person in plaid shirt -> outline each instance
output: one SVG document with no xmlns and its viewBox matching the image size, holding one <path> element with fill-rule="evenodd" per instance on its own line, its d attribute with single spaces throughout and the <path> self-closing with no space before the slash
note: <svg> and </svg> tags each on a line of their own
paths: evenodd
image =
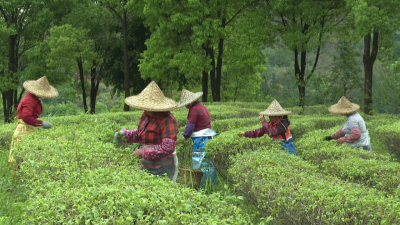
<svg viewBox="0 0 400 225">
<path fill-rule="evenodd" d="M 130 143 L 141 143 L 140 148 L 134 151 L 131 155 L 136 155 L 144 159 L 141 161 L 142 169 L 146 169 L 152 174 L 162 176 L 166 174 L 169 179 L 175 182 L 177 177 L 178 169 L 177 170 L 178 162 L 175 151 L 175 147 L 177 142 L 178 124 L 174 116 L 169 111 L 177 107 L 177 103 L 171 99 L 165 97 L 155 82 L 151 82 L 139 95 L 126 98 L 125 102 L 129 105 L 136 108 L 143 109 L 144 111 L 141 117 L 137 128 L 133 130 L 128 130 L 124 128 L 119 132 L 115 133 L 116 141 L 120 141 L 121 138 L 125 137 L 126 141 Z"/>
<path fill-rule="evenodd" d="M 212 161 L 207 158 L 207 153 L 205 150 L 207 141 L 217 134 L 212 130 L 210 113 L 207 108 L 197 100 L 202 96 L 203 92 L 193 93 L 187 90 L 183 89 L 180 102 L 178 104 L 178 108 L 185 107 L 189 109 L 188 117 L 188 121 L 184 130 L 183 135 L 184 138 L 192 138 L 193 143 L 192 156 L 192 164 L 194 170 L 200 170 L 204 172 L 200 185 L 201 188 L 205 188 L 207 183 L 208 182 L 212 184 L 218 184 L 218 180 L 216 172 Z"/>
</svg>

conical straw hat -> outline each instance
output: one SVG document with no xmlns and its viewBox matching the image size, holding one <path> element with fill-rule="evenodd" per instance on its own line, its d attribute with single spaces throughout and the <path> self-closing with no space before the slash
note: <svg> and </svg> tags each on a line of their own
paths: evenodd
<svg viewBox="0 0 400 225">
<path fill-rule="evenodd" d="M 159 87 L 153 80 L 145 89 L 143 89 L 141 93 L 137 95 L 128 97 L 125 99 L 125 103 L 130 106 L 135 108 L 145 110 L 143 111 L 148 111 L 161 112 L 170 111 L 177 108 L 177 103 L 173 100 L 169 98 L 165 97 L 163 93 Z"/>
<path fill-rule="evenodd" d="M 262 112 L 260 112 L 261 115 L 270 116 L 281 116 L 288 115 L 292 113 L 291 111 L 287 111 L 282 108 L 282 107 L 276 99 L 274 99 L 266 110 Z"/>
<path fill-rule="evenodd" d="M 331 113 L 342 115 L 346 115 L 351 114 L 357 112 L 360 108 L 360 106 L 358 104 L 352 103 L 344 96 L 342 96 L 338 103 L 333 105 L 328 108 L 328 111 Z"/>
<path fill-rule="evenodd" d="M 41 98 L 54 98 L 58 97 L 59 93 L 58 93 L 57 89 L 50 85 L 46 76 L 44 76 L 36 80 L 31 80 L 25 81 L 23 84 L 23 88 L 24 86 L 25 90 Z"/>
<path fill-rule="evenodd" d="M 192 103 L 193 102 L 199 99 L 203 94 L 203 92 L 201 92 L 193 93 L 185 89 L 183 89 L 181 94 L 181 98 L 179 102 L 178 103 L 178 108 L 181 108 Z"/>
</svg>

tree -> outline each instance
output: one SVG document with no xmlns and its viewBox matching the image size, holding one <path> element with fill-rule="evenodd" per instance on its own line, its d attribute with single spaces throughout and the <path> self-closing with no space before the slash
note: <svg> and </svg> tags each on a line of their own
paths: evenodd
<svg viewBox="0 0 400 225">
<path fill-rule="evenodd" d="M 400 113 L 400 65 L 399 61 L 393 63 L 390 61 L 385 61 L 377 65 L 377 72 L 374 77 L 375 82 L 374 89 L 377 91 L 374 91 L 377 101 L 374 101 L 374 106 L 377 106 L 376 110 L 381 109 L 380 111 L 397 114 Z"/>
<path fill-rule="evenodd" d="M 68 7 L 71 1 L 65 0 L 61 0 L 56 2 L 49 0 L 9 0 L 0 2 L 0 15 L 3 26 L 7 26 L 7 41 L 5 49 L 1 49 L 2 58 L 7 57 L 7 67 L 2 67 L 0 71 L 1 90 L 2 94 L 5 122 L 12 122 L 11 114 L 13 109 L 17 107 L 19 98 L 18 97 L 17 88 L 21 80 L 25 80 L 20 71 L 24 71 L 29 63 L 23 61 L 27 51 L 31 49 L 48 34 L 48 30 L 52 25 L 57 24 L 58 20 L 64 15 L 69 12 Z M 52 81 L 51 77 L 49 80 Z"/>
<path fill-rule="evenodd" d="M 80 75 L 81 84 L 81 88 L 83 95 L 86 96 L 85 90 L 82 89 L 86 86 L 81 82 L 85 83 L 87 79 L 90 80 L 90 113 L 93 114 L 96 112 L 96 100 L 99 89 L 99 85 L 105 74 L 103 64 L 107 56 L 105 52 L 107 44 L 116 40 L 109 37 L 111 27 L 114 25 L 113 14 L 109 10 L 99 6 L 96 1 L 75 2 L 73 10 L 62 20 L 63 24 L 70 24 L 76 28 L 87 30 L 86 39 L 92 40 L 92 50 L 96 55 L 94 60 L 92 60 L 90 69 L 85 76 Z M 87 107 L 86 101 L 84 97 L 84 107 Z"/>
<path fill-rule="evenodd" d="M 324 1 L 306 0 L 266 0 L 259 5 L 260 20 L 259 23 L 263 22 L 267 19 L 270 28 L 267 32 L 279 34 L 279 37 L 283 44 L 289 48 L 294 53 L 294 73 L 299 93 L 299 106 L 305 107 L 305 96 L 307 83 L 314 73 L 316 69 L 320 55 L 320 51 L 330 36 L 339 29 L 339 25 L 346 16 L 347 12 L 345 8 L 345 2 L 341 0 L 328 0 Z M 313 51 L 316 52 L 314 61 L 312 65 L 311 69 L 307 69 L 307 54 Z"/>
<path fill-rule="evenodd" d="M 125 98 L 130 96 L 130 84 L 129 63 L 129 59 L 128 36 L 128 24 L 135 20 L 136 14 L 135 10 L 131 9 L 132 15 L 128 17 L 128 12 L 125 7 L 127 4 L 128 0 L 100 0 L 99 3 L 103 6 L 110 10 L 113 14 L 118 20 L 122 28 L 122 38 L 124 57 L 123 56 L 124 68 L 124 84 Z M 124 111 L 129 111 L 129 106 L 124 103 Z"/>
<path fill-rule="evenodd" d="M 330 95 L 333 95 L 332 99 L 338 100 L 342 96 L 348 96 L 351 92 L 362 92 L 363 88 L 363 77 L 359 75 L 361 74 L 360 66 L 356 59 L 360 54 L 356 51 L 356 46 L 352 43 L 345 41 L 339 41 L 337 48 L 338 55 L 333 57 L 332 74 L 328 79 L 330 88 Z"/>
<path fill-rule="evenodd" d="M 377 1 L 373 0 L 346 0 L 348 5 L 352 10 L 352 18 L 357 31 L 356 36 L 358 37 L 362 37 L 364 41 L 364 52 L 363 59 L 365 83 L 364 86 L 364 113 L 370 114 L 372 108 L 373 98 L 372 90 L 373 80 L 373 67 L 378 55 L 379 47 L 388 47 L 392 45 L 390 40 L 393 39 L 395 30 L 398 29 L 399 25 L 400 2 L 395 0 L 381 0 Z"/>
<path fill-rule="evenodd" d="M 109 28 L 109 36 L 107 41 L 103 42 L 103 63 L 101 69 L 103 73 L 103 80 L 106 85 L 113 85 L 112 94 L 117 94 L 124 93 L 126 84 L 124 81 L 124 66 L 120 59 L 123 58 L 124 52 L 122 41 L 115 41 L 121 33 L 117 33 L 121 30 L 120 24 L 112 24 Z M 141 18 L 137 18 L 136 20 L 128 24 L 128 47 L 128 56 L 130 76 L 129 82 L 130 92 L 132 94 L 139 94 L 147 85 L 151 80 L 142 78 L 139 72 L 139 64 L 140 54 L 144 52 L 146 48 L 145 42 L 150 36 L 150 31 L 145 27 Z"/>
<path fill-rule="evenodd" d="M 49 41 L 49 46 L 51 47 L 51 51 L 49 63 L 60 68 L 68 73 L 72 73 L 73 72 L 76 64 L 78 68 L 82 91 L 82 98 L 85 112 L 89 111 L 86 101 L 86 97 L 85 78 L 84 74 L 89 72 L 93 75 L 96 66 L 98 62 L 98 57 L 94 50 L 94 41 L 87 36 L 89 30 L 74 28 L 69 24 L 58 26 L 51 29 L 51 38 Z"/>
<path fill-rule="evenodd" d="M 169 80 L 178 80 L 186 86 L 191 87 L 201 82 L 204 94 L 203 95 L 203 101 L 207 101 L 208 89 L 208 81 L 210 81 L 213 101 L 221 101 L 221 91 L 222 71 L 224 63 L 223 57 L 226 38 L 230 35 L 228 28 L 235 25 L 238 17 L 245 11 L 252 6 L 252 1 L 232 1 L 224 0 L 212 1 L 208 0 L 196 1 L 188 1 L 188 0 L 176 2 L 152 0 L 146 2 L 145 9 L 143 13 L 146 20 L 146 24 L 150 27 L 152 34 L 150 38 L 146 43 L 147 49 L 144 53 L 139 67 L 143 77 L 147 78 L 149 77 L 158 81 L 166 78 Z"/>
</svg>

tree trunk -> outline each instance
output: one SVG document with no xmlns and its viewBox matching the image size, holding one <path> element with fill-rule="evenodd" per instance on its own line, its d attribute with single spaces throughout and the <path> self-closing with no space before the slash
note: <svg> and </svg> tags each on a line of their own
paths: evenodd
<svg viewBox="0 0 400 225">
<path fill-rule="evenodd" d="M 301 53 L 300 64 L 299 66 L 298 51 L 296 48 L 294 52 L 295 58 L 295 65 L 294 63 L 295 71 L 295 75 L 297 83 L 296 85 L 297 85 L 299 92 L 299 106 L 303 108 L 304 110 L 305 102 L 305 83 L 306 85 L 305 78 L 306 58 L 306 51 L 302 51 Z"/>
<path fill-rule="evenodd" d="M 220 92 L 221 88 L 222 70 L 223 59 L 222 57 L 223 53 L 224 39 L 222 38 L 220 38 L 218 45 L 218 54 L 217 58 L 216 75 L 216 99 L 213 100 L 217 102 L 221 101 L 221 94 Z M 223 21 L 225 21 L 224 19 Z"/>
<path fill-rule="evenodd" d="M 11 123 L 13 120 L 12 116 L 13 104 L 13 98 L 14 90 L 10 89 L 2 93 L 3 104 L 4 122 L 7 123 Z"/>
<path fill-rule="evenodd" d="M 202 100 L 203 102 L 207 102 L 208 98 L 208 77 L 209 75 L 207 71 L 203 71 L 202 84 L 202 89 L 203 93 Z"/>
<path fill-rule="evenodd" d="M 23 87 L 18 98 L 17 102 L 19 103 L 22 99 L 23 94 L 25 93 L 25 89 Z"/>
<path fill-rule="evenodd" d="M 83 103 L 85 113 L 89 111 L 88 110 L 86 99 L 85 85 L 83 84 L 85 84 L 83 67 L 82 61 L 81 59 L 77 59 L 78 66 L 79 70 L 79 74 L 80 78 L 82 91 Z"/>
<path fill-rule="evenodd" d="M 124 7 L 123 14 L 123 37 L 124 57 L 124 80 L 125 98 L 126 98 L 130 96 L 130 88 L 129 69 L 128 49 L 127 32 L 127 12 L 125 8 Z M 124 104 L 124 111 L 129 111 L 129 106 L 126 104 Z"/>
<path fill-rule="evenodd" d="M 9 77 L 8 82 L 11 82 L 11 84 L 15 84 L 15 80 L 14 75 L 17 71 L 17 68 L 15 54 L 15 49 L 17 37 L 17 35 L 11 35 L 9 38 L 9 52 L 8 59 L 9 57 L 8 71 Z M 12 116 L 12 112 L 14 104 L 14 96 L 15 90 L 10 88 L 6 91 L 2 92 L 3 102 L 4 123 L 11 123 L 13 120 Z"/>
<path fill-rule="evenodd" d="M 202 83 L 202 88 L 203 94 L 202 98 L 203 102 L 207 102 L 208 100 L 208 82 L 209 72 L 208 72 L 204 70 L 203 72 Z M 206 52 L 205 53 L 206 58 L 210 56 L 209 55 L 210 47 L 209 49 L 210 41 L 207 42 L 209 43 L 202 45 L 202 49 Z M 208 45 L 207 46 L 207 47 L 204 46 Z"/>
<path fill-rule="evenodd" d="M 211 61 L 210 66 L 211 64 L 210 77 L 211 89 L 212 93 L 213 101 L 216 101 L 217 97 L 216 85 L 217 85 L 215 74 L 216 72 L 216 67 L 215 63 L 214 50 L 213 51 L 212 47 L 208 47 L 208 56 L 210 57 Z"/>
<path fill-rule="evenodd" d="M 95 114 L 96 101 L 97 95 L 98 90 L 100 81 L 96 79 L 96 68 L 95 63 L 93 63 L 93 67 L 91 70 L 91 85 L 90 102 L 90 112 L 91 114 Z"/>
<path fill-rule="evenodd" d="M 373 33 L 372 50 L 371 47 L 371 34 L 364 36 L 364 53 L 363 57 L 364 73 L 365 80 L 364 97 L 364 113 L 370 115 L 373 104 L 372 106 L 372 85 L 373 69 L 373 65 L 376 59 L 378 51 L 378 42 L 379 38 L 378 34 L 379 33 L 374 31 Z"/>
</svg>

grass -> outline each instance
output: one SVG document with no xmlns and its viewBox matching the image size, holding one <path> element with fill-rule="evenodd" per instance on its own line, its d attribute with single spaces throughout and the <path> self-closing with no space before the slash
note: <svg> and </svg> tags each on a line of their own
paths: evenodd
<svg viewBox="0 0 400 225">
<path fill-rule="evenodd" d="M 16 224 L 20 220 L 22 213 L 22 208 L 23 202 L 27 201 L 27 193 L 20 179 L 11 175 L 8 165 L 8 149 L 0 148 L 0 202 L 0 224 Z"/>
</svg>

